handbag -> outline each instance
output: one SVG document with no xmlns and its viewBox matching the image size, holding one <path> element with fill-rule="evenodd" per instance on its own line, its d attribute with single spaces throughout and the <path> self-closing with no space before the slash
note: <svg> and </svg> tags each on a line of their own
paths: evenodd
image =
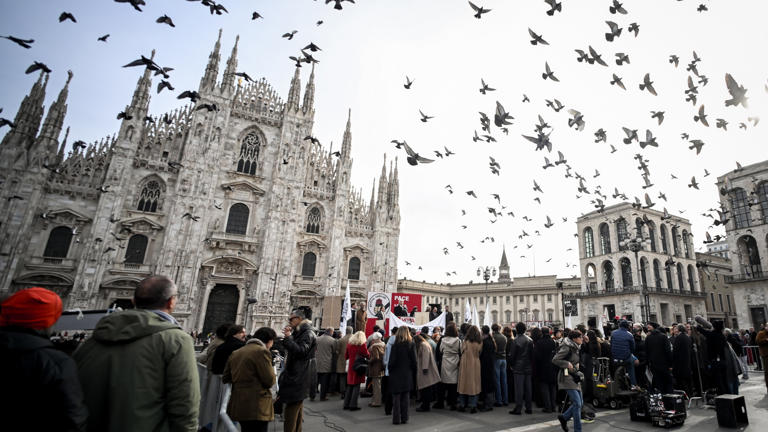
<svg viewBox="0 0 768 432">
<path fill-rule="evenodd" d="M 353 366 L 353 371 L 359 375 L 366 375 L 368 368 L 368 359 L 362 355 L 358 355 L 355 359 Z"/>
</svg>

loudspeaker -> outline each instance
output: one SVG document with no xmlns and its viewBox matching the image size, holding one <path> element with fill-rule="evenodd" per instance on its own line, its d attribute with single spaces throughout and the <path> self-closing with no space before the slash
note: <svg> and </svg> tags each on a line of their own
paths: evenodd
<svg viewBox="0 0 768 432">
<path fill-rule="evenodd" d="M 682 413 L 687 415 L 686 410 L 686 402 L 685 398 L 682 394 L 678 394 L 665 394 L 662 396 L 662 400 L 665 410 L 672 410 L 678 413 Z"/>
<path fill-rule="evenodd" d="M 734 395 L 720 395 L 715 398 L 715 405 L 717 416 L 719 426 L 724 427 L 736 428 L 749 424 L 744 396 Z"/>
</svg>

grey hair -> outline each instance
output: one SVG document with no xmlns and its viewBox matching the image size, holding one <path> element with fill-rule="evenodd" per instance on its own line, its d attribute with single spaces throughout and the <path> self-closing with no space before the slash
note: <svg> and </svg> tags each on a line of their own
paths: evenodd
<svg viewBox="0 0 768 432">
<path fill-rule="evenodd" d="M 725 335 L 731 335 L 732 331 L 730 328 L 725 328 L 724 331 Z"/>
<path fill-rule="evenodd" d="M 134 304 L 137 309 L 162 309 L 171 298 L 176 295 L 178 291 L 174 282 L 166 276 L 156 275 L 143 279 L 134 293 Z"/>
</svg>

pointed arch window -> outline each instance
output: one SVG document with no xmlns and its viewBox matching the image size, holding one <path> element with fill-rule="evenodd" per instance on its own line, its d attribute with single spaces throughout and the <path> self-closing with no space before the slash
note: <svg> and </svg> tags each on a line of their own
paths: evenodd
<svg viewBox="0 0 768 432">
<path fill-rule="evenodd" d="M 656 288 L 661 288 L 662 286 L 662 281 L 660 271 L 660 264 L 658 260 L 654 259 L 653 263 L 653 267 L 654 279 Z"/>
<path fill-rule="evenodd" d="M 125 262 L 131 264 L 143 264 L 148 243 L 148 239 L 145 235 L 135 234 L 129 240 L 126 249 L 125 258 Z"/>
<path fill-rule="evenodd" d="M 314 207 L 309 210 L 307 215 L 306 228 L 307 233 L 319 234 L 320 232 L 322 220 L 322 213 L 318 207 Z"/>
<path fill-rule="evenodd" d="M 760 204 L 761 211 L 762 213 L 763 223 L 768 224 L 768 181 L 764 181 L 758 185 L 757 190 L 757 198 Z"/>
<path fill-rule="evenodd" d="M 648 286 L 647 282 L 647 278 L 646 271 L 648 266 L 648 262 L 646 258 L 642 257 L 640 260 L 641 286 L 643 287 L 647 287 Z"/>
<path fill-rule="evenodd" d="M 667 230 L 666 226 L 662 224 L 661 227 L 660 231 L 662 250 L 664 254 L 668 254 Z"/>
<path fill-rule="evenodd" d="M 249 216 L 249 209 L 245 204 L 237 203 L 230 208 L 226 229 L 226 233 L 245 235 L 247 233 L 247 229 Z"/>
<path fill-rule="evenodd" d="M 735 188 L 730 193 L 730 197 L 732 212 L 735 228 L 742 228 L 749 227 L 751 222 L 750 219 L 750 209 L 747 195 L 744 189 L 740 188 Z"/>
<path fill-rule="evenodd" d="M 632 287 L 632 273 L 631 264 L 628 258 L 624 257 L 620 261 L 622 284 L 624 288 Z"/>
<path fill-rule="evenodd" d="M 361 260 L 357 257 L 353 257 L 349 260 L 348 267 L 348 279 L 353 280 L 359 280 L 360 278 Z"/>
<path fill-rule="evenodd" d="M 621 243 L 624 240 L 629 238 L 628 225 L 626 219 L 621 218 L 616 222 L 617 238 L 617 242 L 619 242 L 619 251 L 628 249 L 626 246 L 622 246 Z"/>
<path fill-rule="evenodd" d="M 652 221 L 647 223 L 647 224 L 649 240 L 650 242 L 650 248 L 652 252 L 657 252 L 657 250 L 655 238 L 655 226 Z"/>
<path fill-rule="evenodd" d="M 594 256 L 594 245 L 593 232 L 591 227 L 587 227 L 584 231 L 583 236 L 584 236 L 585 256 L 589 258 Z"/>
<path fill-rule="evenodd" d="M 671 231 L 672 240 L 673 248 L 673 252 L 674 256 L 680 256 L 679 243 L 678 237 L 679 235 L 678 229 L 674 226 Z"/>
<path fill-rule="evenodd" d="M 43 256 L 45 257 L 58 258 L 66 258 L 67 256 L 73 234 L 71 228 L 64 226 L 53 228 L 50 233 Z"/>
<path fill-rule="evenodd" d="M 683 275 L 683 268 L 682 266 L 679 262 L 676 267 L 678 282 L 678 287 L 681 292 L 685 289 Z"/>
<path fill-rule="evenodd" d="M 610 232 L 608 224 L 604 223 L 599 226 L 600 238 L 601 250 L 601 254 L 610 254 L 611 252 Z"/>
<path fill-rule="evenodd" d="M 613 265 L 610 261 L 606 261 L 603 265 L 604 282 L 606 290 L 614 290 L 614 270 Z"/>
<path fill-rule="evenodd" d="M 667 286 L 668 291 L 673 291 L 674 289 L 672 274 L 672 265 L 665 264 L 665 270 Z"/>
<path fill-rule="evenodd" d="M 689 243 L 689 235 L 687 231 L 683 230 L 682 234 L 682 238 L 683 248 L 685 258 L 691 258 L 690 256 Z"/>
<path fill-rule="evenodd" d="M 693 266 L 692 265 L 688 265 L 688 276 L 689 288 L 691 292 L 695 292 L 695 283 Z"/>
<path fill-rule="evenodd" d="M 311 278 L 315 276 L 317 257 L 314 252 L 307 252 L 303 257 L 302 268 L 301 273 L 303 278 Z"/>
<path fill-rule="evenodd" d="M 256 173 L 257 164 L 261 146 L 260 139 L 257 133 L 251 132 L 243 138 L 241 145 L 240 153 L 237 164 L 237 172 L 253 175 Z"/>
<path fill-rule="evenodd" d="M 157 211 L 161 195 L 161 187 L 158 181 L 154 180 L 149 181 L 142 187 L 137 208 L 140 211 L 153 213 Z"/>
</svg>

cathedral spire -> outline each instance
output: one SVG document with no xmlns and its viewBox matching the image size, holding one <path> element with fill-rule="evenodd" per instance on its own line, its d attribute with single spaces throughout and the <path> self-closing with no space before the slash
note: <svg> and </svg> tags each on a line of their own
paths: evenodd
<svg viewBox="0 0 768 432">
<path fill-rule="evenodd" d="M 66 127 L 65 135 L 59 148 L 59 149 L 56 160 L 56 165 L 58 165 L 63 162 L 63 161 L 65 157 L 65 152 L 68 136 L 70 131 L 70 127 Z"/>
<path fill-rule="evenodd" d="M 36 137 L 42 119 L 44 108 L 43 106 L 47 84 L 49 77 L 45 72 L 41 72 L 37 80 L 33 85 L 28 95 L 24 97 L 20 105 L 14 120 L 15 127 L 5 135 L 0 146 L 3 149 L 8 149 L 11 144 L 16 145 L 20 142 L 26 142 L 26 145 Z"/>
<path fill-rule="evenodd" d="M 66 82 L 59 94 L 56 100 L 52 104 L 49 109 L 38 138 L 41 141 L 45 140 L 45 149 L 49 152 L 51 156 L 55 155 L 58 149 L 58 138 L 60 134 L 67 111 L 68 88 L 73 76 L 72 71 L 68 71 L 68 77 Z"/>
<path fill-rule="evenodd" d="M 127 113 L 134 117 L 138 116 L 140 120 L 144 118 L 148 111 L 152 82 L 152 71 L 147 67 L 142 75 L 137 82 L 135 90 L 129 107 Z M 154 59 L 156 51 L 153 49 L 151 53 L 151 60 Z"/>
<path fill-rule="evenodd" d="M 232 91 L 234 87 L 235 75 L 234 75 L 237 71 L 237 67 L 238 63 L 237 58 L 237 54 L 239 38 L 239 35 L 237 35 L 232 51 L 227 63 L 222 80 L 222 92 Z"/>
<path fill-rule="evenodd" d="M 213 89 L 216 83 L 218 75 L 218 68 L 220 60 L 220 53 L 222 29 L 219 29 L 218 38 L 211 53 L 210 53 L 208 62 L 203 77 L 200 82 L 199 91 L 208 90 Z"/>
<path fill-rule="evenodd" d="M 369 222 L 371 226 L 373 226 L 375 222 L 375 215 L 374 211 L 375 207 L 374 195 L 375 191 L 375 183 L 376 181 L 375 176 L 372 183 L 371 198 L 370 196 L 369 210 L 368 208 L 369 214 Z"/>
<path fill-rule="evenodd" d="M 314 68 L 315 66 L 313 62 L 311 69 L 311 73 L 305 90 L 302 109 L 303 113 L 311 113 L 313 109 L 315 88 L 314 83 Z"/>
<path fill-rule="evenodd" d="M 345 132 L 344 132 L 342 145 L 341 154 L 344 159 L 349 159 L 351 151 L 351 107 L 348 111 L 348 119 L 346 125 Z"/>
<path fill-rule="evenodd" d="M 396 156 L 394 163 L 394 171 L 392 184 L 390 186 L 392 190 L 392 207 L 394 208 L 399 207 L 399 189 L 398 166 L 398 159 Z"/>
<path fill-rule="evenodd" d="M 300 71 L 299 67 L 296 67 L 291 83 L 287 101 L 285 106 L 287 111 L 295 111 L 299 109 L 300 96 L 301 92 Z"/>
<path fill-rule="evenodd" d="M 379 180 L 379 185 L 377 203 L 377 208 L 382 208 L 386 204 L 387 188 L 386 160 L 386 154 L 384 154 L 384 160 L 381 173 Z"/>
</svg>

